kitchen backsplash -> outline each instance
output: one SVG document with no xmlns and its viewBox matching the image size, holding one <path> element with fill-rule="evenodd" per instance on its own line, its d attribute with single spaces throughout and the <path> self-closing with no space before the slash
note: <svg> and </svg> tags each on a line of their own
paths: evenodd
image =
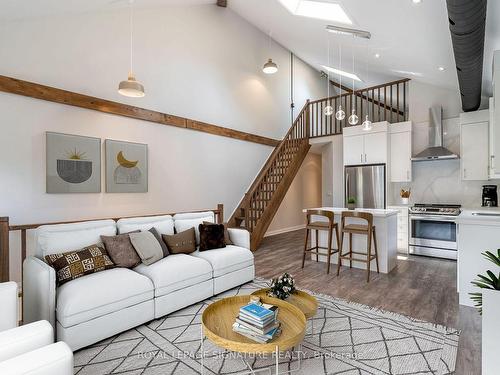
<svg viewBox="0 0 500 375">
<path fill-rule="evenodd" d="M 500 184 L 500 181 L 462 181 L 460 173 L 460 160 L 442 160 L 438 161 L 412 162 L 413 176 L 411 183 L 389 183 L 388 204 L 393 205 L 401 204 L 400 192 L 401 188 L 411 188 L 410 204 L 415 203 L 440 203 L 461 204 L 465 207 L 476 207 L 481 205 L 482 184 Z M 444 140 L 445 147 L 458 154 L 460 153 L 460 130 L 458 118 L 443 120 Z M 413 124 L 413 155 L 417 154 L 427 146 L 428 140 L 428 122 Z"/>
</svg>

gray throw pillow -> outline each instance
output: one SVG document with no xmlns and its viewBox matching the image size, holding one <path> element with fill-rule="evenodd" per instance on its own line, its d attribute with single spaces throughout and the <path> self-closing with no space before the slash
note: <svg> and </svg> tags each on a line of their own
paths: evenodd
<svg viewBox="0 0 500 375">
<path fill-rule="evenodd" d="M 101 236 L 102 241 L 108 254 L 113 262 L 117 267 L 132 268 L 138 265 L 141 261 L 130 240 L 129 234 L 140 232 L 135 230 L 134 232 L 116 235 L 117 236 Z"/>
<path fill-rule="evenodd" d="M 162 249 L 163 253 L 163 257 L 165 257 L 169 255 L 170 254 L 168 248 L 168 247 L 166 244 L 163 240 L 161 234 L 155 229 L 157 228 L 152 227 L 152 228 L 148 230 L 153 234 L 159 243 Z"/>
<path fill-rule="evenodd" d="M 130 233 L 130 240 L 133 246 L 137 252 L 142 262 L 146 265 L 150 265 L 162 259 L 163 257 L 163 252 L 160 244 L 155 237 L 150 231 L 145 231 L 138 233 Z"/>
</svg>

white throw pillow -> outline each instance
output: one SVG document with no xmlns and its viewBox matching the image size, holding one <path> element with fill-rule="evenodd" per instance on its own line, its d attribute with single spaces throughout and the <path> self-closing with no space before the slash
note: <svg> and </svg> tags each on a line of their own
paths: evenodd
<svg viewBox="0 0 500 375">
<path fill-rule="evenodd" d="M 199 224 L 202 224 L 204 221 L 209 222 L 214 222 L 213 216 L 207 216 L 205 217 L 198 218 L 194 219 L 190 219 L 176 220 L 174 222 L 175 228 L 177 233 L 184 231 L 193 227 L 195 228 L 196 242 L 197 245 L 199 245 L 200 241 Z"/>
<path fill-rule="evenodd" d="M 141 259 L 142 263 L 146 265 L 150 265 L 162 259 L 163 257 L 163 252 L 161 247 L 158 241 L 152 233 L 148 231 L 145 231 L 137 233 L 129 233 L 130 240 L 134 248 Z"/>
</svg>

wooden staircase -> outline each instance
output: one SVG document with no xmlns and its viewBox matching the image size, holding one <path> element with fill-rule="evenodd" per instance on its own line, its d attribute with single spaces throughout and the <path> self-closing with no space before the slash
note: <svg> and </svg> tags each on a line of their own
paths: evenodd
<svg viewBox="0 0 500 375">
<path fill-rule="evenodd" d="M 239 227 L 247 229 L 251 235 L 251 251 L 257 249 L 310 148 L 309 138 L 341 134 L 343 127 L 348 126 L 347 119 L 352 109 L 356 109 L 360 118 L 359 125 L 363 121 L 365 114 L 369 115 L 373 122 L 382 121 L 398 122 L 407 120 L 406 99 L 406 79 L 356 91 L 352 91 L 336 96 L 322 99 L 311 102 L 307 101 L 289 130 L 283 139 L 270 155 L 263 167 L 229 220 L 228 225 L 232 227 Z M 324 116 L 323 109 L 329 104 L 336 109 L 340 103 L 346 112 L 346 118 L 341 121 L 332 116 Z"/>
</svg>

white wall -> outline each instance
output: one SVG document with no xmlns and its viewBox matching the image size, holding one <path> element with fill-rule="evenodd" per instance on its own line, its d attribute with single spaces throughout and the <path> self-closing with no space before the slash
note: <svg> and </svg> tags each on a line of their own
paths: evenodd
<svg viewBox="0 0 500 375">
<path fill-rule="evenodd" d="M 321 180 L 322 176 L 322 160 L 320 155 L 309 152 L 303 162 L 283 201 L 268 229 L 266 235 L 272 235 L 304 227 L 305 221 L 305 217 L 302 211 L 304 208 L 317 207 L 321 206 L 322 186 Z"/>
<path fill-rule="evenodd" d="M 146 89 L 146 98 L 130 99 L 119 96 L 116 91 L 118 82 L 126 78 L 128 67 L 128 12 L 122 11 L 2 23 L 0 27 L 0 74 L 113 100 L 280 139 L 290 126 L 290 53 L 275 43 L 268 52 L 266 36 L 228 9 L 221 9 L 212 4 L 203 6 L 138 9 L 135 15 L 135 73 Z M 21 223 L 150 213 L 215 207 L 216 203 L 225 203 L 226 219 L 236 206 L 271 151 L 271 147 L 201 133 L 8 94 L 0 93 L 0 112 L 2 117 L 3 131 L 0 141 L 0 197 L 0 215 L 11 216 L 11 223 Z M 45 193 L 45 146 L 44 133 L 50 131 L 145 143 L 149 146 L 149 192 L 145 194 L 82 194 L 54 195 Z M 324 82 L 316 71 L 297 59 L 295 63 L 295 101 L 300 108 L 305 100 L 325 96 Z M 261 68 L 269 54 L 279 65 L 279 72 L 272 76 L 263 75 Z M 11 256 L 11 270 L 19 269 L 18 249 L 12 246 L 16 256 Z"/>
</svg>

